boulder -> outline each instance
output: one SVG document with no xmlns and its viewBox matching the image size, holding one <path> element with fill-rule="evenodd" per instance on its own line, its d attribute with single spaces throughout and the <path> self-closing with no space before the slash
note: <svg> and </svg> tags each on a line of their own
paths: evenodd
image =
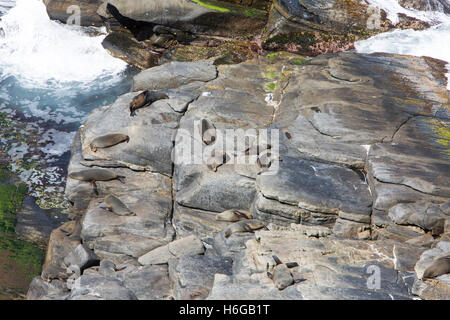
<svg viewBox="0 0 450 320">
<path fill-rule="evenodd" d="M 44 4 L 46 5 L 47 11 L 51 19 L 60 21 L 64 23 L 71 23 L 70 17 L 75 14 L 80 13 L 80 26 L 94 26 L 98 27 L 103 25 L 103 20 L 97 13 L 98 8 L 102 4 L 102 0 L 44 0 Z"/>
<path fill-rule="evenodd" d="M 79 244 L 76 248 L 71 251 L 64 259 L 64 264 L 69 268 L 73 266 L 74 267 L 81 271 L 92 266 L 100 264 L 100 259 L 96 256 L 94 252 L 87 247 L 87 246 L 83 244 Z"/>
<path fill-rule="evenodd" d="M 107 278 L 102 276 L 90 275 L 83 275 L 75 280 L 71 293 L 68 300 L 90 300 L 94 299 L 105 300 L 137 300 L 136 295 L 130 289 L 126 288 L 121 280 L 112 278 Z"/>
<path fill-rule="evenodd" d="M 186 255 L 196 255 L 204 253 L 204 248 L 202 242 L 194 235 L 184 238 L 178 239 L 164 246 L 159 247 L 139 257 L 138 262 L 143 265 L 158 264 L 167 264 L 170 258 L 175 258 L 180 257 Z"/>
<path fill-rule="evenodd" d="M 133 21 L 143 22 L 154 25 L 161 25 L 173 27 L 185 32 L 226 36 L 235 36 L 239 34 L 251 35 L 260 32 L 264 27 L 268 11 L 262 10 L 261 6 L 250 8 L 233 3 L 221 1 L 210 2 L 206 1 L 170 0 L 158 0 L 149 2 L 134 0 L 107 0 L 107 7 L 109 12 L 113 14 L 116 18 L 120 15 Z"/>
<path fill-rule="evenodd" d="M 178 300 L 197 300 L 206 298 L 210 291 L 214 281 L 215 274 L 231 275 L 232 271 L 231 272 L 232 263 L 231 259 L 218 256 L 208 255 L 198 255 L 196 256 L 184 256 L 178 259 L 171 259 L 169 262 L 169 269 L 170 277 L 174 285 L 174 297 Z"/>
</svg>

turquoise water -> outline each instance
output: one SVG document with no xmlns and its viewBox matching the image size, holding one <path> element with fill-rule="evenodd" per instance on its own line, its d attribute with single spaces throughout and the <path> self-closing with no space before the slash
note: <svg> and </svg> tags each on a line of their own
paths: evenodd
<svg viewBox="0 0 450 320">
<path fill-rule="evenodd" d="M 111 57 L 100 44 L 106 35 L 106 30 L 68 26 L 49 19 L 44 4 L 39 0 L 0 0 L 0 112 L 0 163 L 7 163 L 9 168 L 24 182 L 28 184 L 31 194 L 40 200 L 39 204 L 44 207 L 52 207 L 61 205 L 70 148 L 75 132 L 86 117 L 94 108 L 110 104 L 120 95 L 130 90 L 132 76 L 137 72 L 121 60 Z"/>
</svg>

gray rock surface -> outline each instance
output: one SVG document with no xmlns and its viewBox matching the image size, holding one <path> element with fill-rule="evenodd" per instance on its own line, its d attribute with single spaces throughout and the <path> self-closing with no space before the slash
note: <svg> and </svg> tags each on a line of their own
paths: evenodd
<svg viewBox="0 0 450 320">
<path fill-rule="evenodd" d="M 181 257 L 185 255 L 196 255 L 204 253 L 204 248 L 202 242 L 194 235 L 184 238 L 178 239 L 164 246 L 159 247 L 139 257 L 138 262 L 143 265 L 162 264 L 167 264 L 170 258 L 177 258 Z"/>
<path fill-rule="evenodd" d="M 74 267 L 81 271 L 92 266 L 100 264 L 100 260 L 96 254 L 90 249 L 86 245 L 80 244 L 75 248 L 64 258 L 64 263 L 66 267 L 71 268 L 69 267 Z"/>
<path fill-rule="evenodd" d="M 178 259 L 172 258 L 169 262 L 169 269 L 170 277 L 174 285 L 174 296 L 176 299 L 189 300 L 197 300 L 206 298 L 211 290 L 214 280 L 215 274 L 232 275 L 232 259 L 211 255 L 197 255 L 195 256 L 184 256 Z"/>
<path fill-rule="evenodd" d="M 70 214 L 81 222 L 80 240 L 104 261 L 102 268 L 89 268 L 71 284 L 70 299 L 167 299 L 171 297 L 191 299 L 381 299 L 400 299 L 445 297 L 448 289 L 447 274 L 422 279 L 427 268 L 448 253 L 445 246 L 448 241 L 450 180 L 445 131 L 449 124 L 448 102 L 443 63 L 430 58 L 380 54 L 365 55 L 348 52 L 307 59 L 301 64 L 292 62 L 302 57 L 285 53 L 256 59 L 237 65 L 212 65 L 210 61 L 163 66 L 147 70 L 135 77 L 135 90 L 159 89 L 170 97 L 138 110 L 136 117 L 129 117 L 128 103 L 140 91 L 123 95 L 112 105 L 94 110 L 80 129 L 73 143 L 69 173 L 88 167 L 107 167 L 117 175 L 125 176 L 125 184 L 118 181 L 97 182 L 98 195 L 89 183 L 68 178 L 65 195 L 71 201 Z M 234 209 L 250 211 L 253 219 L 267 226 L 268 230 L 225 234 L 232 223 L 215 219 L 220 212 Z M 127 134 L 131 141 L 93 152 L 88 148 L 92 139 L 113 130 Z M 137 216 L 118 216 L 101 208 L 108 194 L 116 195 Z M 61 264 L 59 255 L 71 250 L 72 243 L 56 232 L 53 241 L 64 240 L 62 248 L 50 243 L 48 257 L 49 265 Z M 205 119 L 215 127 L 215 139 L 207 145 L 198 133 L 198 122 Z M 226 152 L 227 161 L 214 171 L 206 165 L 213 152 Z M 287 270 L 273 260 L 274 254 L 284 263 L 295 262 L 299 265 Z M 230 145 L 236 136 L 247 138 L 247 143 Z M 198 147 L 203 148 L 190 159 L 191 151 Z M 270 160 L 270 164 L 260 162 L 265 157 Z"/>
</svg>

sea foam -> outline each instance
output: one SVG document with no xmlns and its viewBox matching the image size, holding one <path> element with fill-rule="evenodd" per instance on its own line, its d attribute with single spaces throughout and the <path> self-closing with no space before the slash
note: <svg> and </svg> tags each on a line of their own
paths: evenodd
<svg viewBox="0 0 450 320">
<path fill-rule="evenodd" d="M 86 83 L 108 75 L 113 76 L 118 74 L 126 68 L 126 63 L 109 55 L 101 45 L 105 35 L 91 37 L 85 33 L 83 27 L 68 26 L 49 19 L 45 6 L 41 0 L 16 0 L 16 6 L 9 10 L 7 14 L 3 16 L 0 25 L 4 32 L 4 36 L 0 38 L 0 69 L 3 73 L 3 77 L 12 75 L 21 81 L 24 85 L 34 87 L 55 86 L 70 82 Z"/>
</svg>

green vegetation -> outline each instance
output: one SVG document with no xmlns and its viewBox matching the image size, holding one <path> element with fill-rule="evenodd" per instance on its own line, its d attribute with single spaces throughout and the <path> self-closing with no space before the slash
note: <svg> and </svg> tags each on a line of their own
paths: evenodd
<svg viewBox="0 0 450 320">
<path fill-rule="evenodd" d="M 206 3 L 202 1 L 198 0 L 192 0 L 192 1 L 201 6 L 214 10 L 221 12 L 227 12 L 231 11 L 229 9 L 220 7 L 212 4 Z"/>
<path fill-rule="evenodd" d="M 276 83 L 274 82 L 269 82 L 264 85 L 264 90 L 268 92 L 274 92 L 276 87 Z"/>
<path fill-rule="evenodd" d="M 0 233 L 11 234 L 15 234 L 16 212 L 17 208 L 21 206 L 23 199 L 26 195 L 28 191 L 26 184 L 20 184 L 19 186 L 9 185 L 0 185 Z"/>
<path fill-rule="evenodd" d="M 28 188 L 26 184 L 22 183 L 17 185 L 0 184 L 0 257 L 1 261 L 0 268 L 0 273 L 8 276 L 2 278 L 0 275 L 0 286 L 4 286 L 3 281 L 7 283 L 15 283 L 14 288 L 10 288 L 13 292 L 16 291 L 22 293 L 26 291 L 29 281 L 40 273 L 45 253 L 43 249 L 32 243 L 21 239 L 17 239 L 15 231 L 16 225 L 16 214 L 28 192 Z M 7 180 L 9 173 L 6 168 L 0 168 L 0 180 L 4 182 Z M 4 294 L 0 291 L 0 295 Z"/>
<path fill-rule="evenodd" d="M 433 133 L 435 136 L 435 141 L 442 147 L 443 151 L 443 155 L 448 158 L 450 158 L 450 130 L 447 125 L 443 122 L 437 119 L 424 119 L 423 121 L 428 124 L 431 125 L 431 129 Z"/>
<path fill-rule="evenodd" d="M 21 267 L 23 275 L 26 281 L 31 281 L 35 276 L 39 275 L 45 254 L 44 250 L 29 242 L 19 239 L 15 239 L 5 236 L 0 236 L 0 251 L 5 251 L 8 253 L 9 257 L 15 264 Z M 18 272 L 20 270 L 13 270 L 14 272 Z"/>
<path fill-rule="evenodd" d="M 300 59 L 296 59 L 290 60 L 291 63 L 296 64 L 302 64 L 306 62 L 307 60 L 308 59 L 298 58 Z"/>
</svg>

